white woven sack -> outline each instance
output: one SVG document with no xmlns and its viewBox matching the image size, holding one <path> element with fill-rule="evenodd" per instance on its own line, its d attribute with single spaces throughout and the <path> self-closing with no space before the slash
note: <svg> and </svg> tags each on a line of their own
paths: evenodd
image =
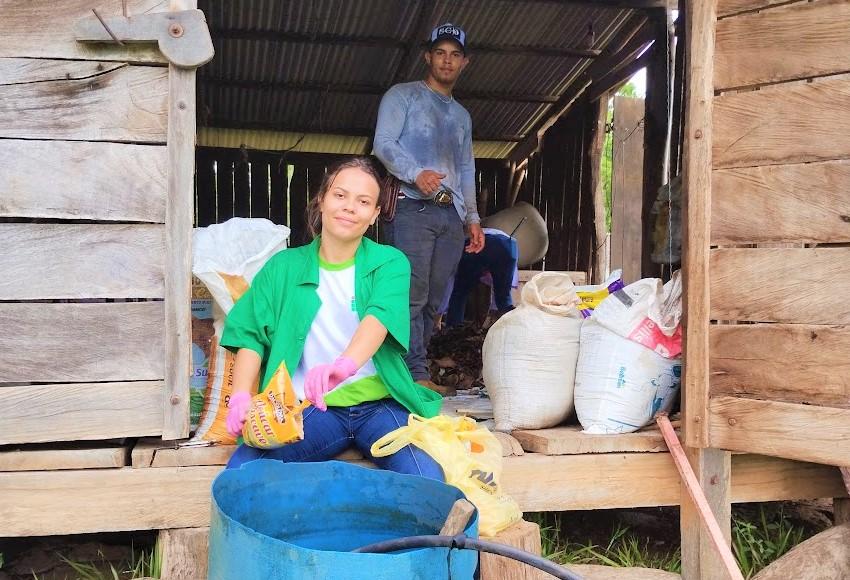
<svg viewBox="0 0 850 580">
<path fill-rule="evenodd" d="M 567 274 L 544 272 L 533 277 L 523 288 L 520 306 L 501 317 L 490 329 L 485 339 L 482 352 L 484 382 L 493 404 L 496 431 L 506 431 L 522 428 L 537 429 L 554 426 L 563 422 L 573 409 L 573 391 L 582 317 L 577 308 L 579 300 L 575 293 L 573 283 Z"/>
<path fill-rule="evenodd" d="M 681 361 L 677 358 L 666 358 L 649 348 L 622 336 L 601 325 L 594 317 L 586 320 L 581 332 L 581 346 L 575 378 L 575 407 L 578 418 L 586 433 L 595 434 L 622 433 L 633 432 L 651 422 L 658 411 L 669 411 L 678 392 L 681 378 Z"/>
</svg>

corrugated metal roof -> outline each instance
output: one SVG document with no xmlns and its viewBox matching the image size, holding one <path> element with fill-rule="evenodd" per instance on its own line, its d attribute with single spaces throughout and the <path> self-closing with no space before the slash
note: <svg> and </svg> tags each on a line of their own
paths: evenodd
<svg viewBox="0 0 850 580">
<path fill-rule="evenodd" d="M 471 112 L 475 138 L 480 142 L 520 138 L 529 132 L 590 63 L 591 59 L 565 55 L 529 54 L 529 50 L 510 52 L 511 48 L 564 49 L 572 48 L 603 49 L 632 11 L 546 0 L 244 0 L 237 2 L 199 0 L 199 7 L 204 11 L 213 34 L 216 57 L 199 72 L 199 126 L 274 130 L 280 132 L 341 133 L 340 137 L 309 141 L 333 149 L 343 149 L 372 132 L 381 95 L 393 82 L 424 78 L 425 69 L 417 50 L 407 59 L 411 40 L 417 49 L 431 27 L 450 20 L 466 29 L 471 61 L 456 87 L 460 102 Z M 486 147 L 489 152 L 510 150 L 511 144 Z"/>
</svg>

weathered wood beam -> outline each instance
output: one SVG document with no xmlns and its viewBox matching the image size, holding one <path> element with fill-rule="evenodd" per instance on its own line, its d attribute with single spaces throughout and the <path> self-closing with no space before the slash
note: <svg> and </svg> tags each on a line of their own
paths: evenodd
<svg viewBox="0 0 850 580">
<path fill-rule="evenodd" d="M 647 51 L 631 63 L 611 74 L 604 77 L 591 85 L 588 95 L 588 99 L 592 101 L 596 100 L 614 90 L 627 81 L 650 62 L 652 49 L 648 49 Z"/>
<path fill-rule="evenodd" d="M 244 122 L 239 120 L 211 117 L 204 123 L 204 127 L 243 129 L 252 129 L 274 131 L 280 131 L 296 133 L 317 133 L 329 135 L 340 135 L 356 137 L 371 137 L 374 133 L 374 127 L 344 127 L 322 128 L 306 125 L 289 125 L 281 123 L 259 122 Z M 526 136 L 522 134 L 473 134 L 473 140 L 516 142 L 523 140 Z"/>
<path fill-rule="evenodd" d="M 392 37 L 343 35 L 326 33 L 318 34 L 295 33 L 286 31 L 218 28 L 212 31 L 214 38 L 315 44 L 328 45 L 370 47 L 378 47 L 396 50 L 409 49 L 409 45 L 413 47 L 415 56 L 416 51 L 426 49 L 428 44 L 424 41 L 429 31 L 412 39 L 412 44 Z M 595 58 L 602 52 L 597 49 L 570 47 L 547 47 L 516 45 L 504 45 L 484 43 L 469 43 L 466 48 L 469 54 L 521 55 L 535 57 L 548 57 Z"/>
<path fill-rule="evenodd" d="M 279 81 L 269 82 L 242 80 L 231 80 L 223 78 L 201 78 L 201 85 L 225 88 L 230 87 L 244 89 L 274 90 L 312 92 L 354 94 L 381 95 L 386 91 L 386 87 L 382 85 L 364 84 L 315 83 L 296 83 Z M 540 103 L 554 103 L 559 100 L 557 95 L 507 93 L 492 91 L 469 91 L 457 90 L 452 93 L 457 99 L 492 101 Z"/>
<path fill-rule="evenodd" d="M 643 15 L 637 15 L 628 20 L 609 43 L 603 55 L 588 66 L 562 95 L 558 102 L 552 105 L 546 115 L 529 130 L 528 134 L 511 153 L 509 157 L 510 161 L 520 162 L 538 149 L 540 136 L 566 112 L 580 95 L 591 85 L 594 79 L 598 79 L 608 74 L 611 70 L 620 68 L 638 55 L 652 38 L 645 38 L 647 17 Z"/>
</svg>

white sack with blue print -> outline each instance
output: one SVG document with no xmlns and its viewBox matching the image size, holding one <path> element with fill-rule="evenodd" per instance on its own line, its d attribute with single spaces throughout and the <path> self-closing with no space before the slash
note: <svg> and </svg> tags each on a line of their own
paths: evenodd
<svg viewBox="0 0 850 580">
<path fill-rule="evenodd" d="M 678 393 L 681 380 L 681 284 L 678 271 L 666 285 L 657 279 L 643 279 L 627 286 L 603 300 L 582 327 L 575 388 L 575 407 L 578 418 L 587 434 L 609 434 L 633 432 L 652 422 L 657 412 L 670 410 Z"/>
</svg>

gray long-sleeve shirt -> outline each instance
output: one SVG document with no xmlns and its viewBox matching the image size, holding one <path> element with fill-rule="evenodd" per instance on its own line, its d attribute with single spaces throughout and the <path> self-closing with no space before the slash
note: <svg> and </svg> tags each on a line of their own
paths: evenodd
<svg viewBox="0 0 850 580">
<path fill-rule="evenodd" d="M 379 109 L 374 141 L 374 153 L 384 164 L 388 170 L 402 182 L 401 189 L 406 196 L 416 199 L 429 198 L 413 184 L 420 172 L 429 169 L 446 174 L 441 183 L 453 192 L 454 205 L 462 221 L 477 224 L 480 220 L 477 210 L 475 184 L 475 168 L 472 147 L 472 126 L 470 116 L 466 109 L 453 99 L 447 102 L 421 81 L 392 86 L 383 97 Z"/>
</svg>

